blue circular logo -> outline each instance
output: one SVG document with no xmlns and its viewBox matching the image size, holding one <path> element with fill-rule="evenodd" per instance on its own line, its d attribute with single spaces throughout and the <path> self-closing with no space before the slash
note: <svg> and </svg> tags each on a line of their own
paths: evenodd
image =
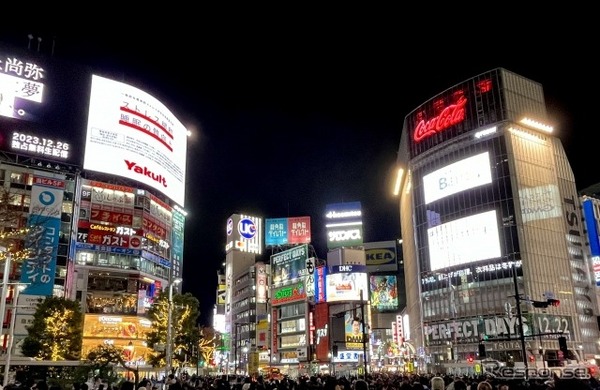
<svg viewBox="0 0 600 390">
<path fill-rule="evenodd" d="M 238 226 L 238 230 L 241 236 L 246 239 L 253 239 L 256 234 L 256 226 L 252 220 L 248 218 L 244 218 L 239 221 Z"/>
<path fill-rule="evenodd" d="M 53 193 L 48 191 L 45 191 L 41 192 L 38 198 L 39 202 L 43 204 L 44 206 L 48 206 L 54 203 L 55 201 L 55 197 Z"/>
<path fill-rule="evenodd" d="M 233 231 L 233 222 L 232 218 L 229 218 L 227 221 L 226 229 L 227 235 L 228 237 Z"/>
</svg>

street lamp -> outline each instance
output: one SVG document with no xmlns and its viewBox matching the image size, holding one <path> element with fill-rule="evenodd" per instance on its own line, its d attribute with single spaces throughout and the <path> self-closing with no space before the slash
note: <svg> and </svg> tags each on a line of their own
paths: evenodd
<svg viewBox="0 0 600 390">
<path fill-rule="evenodd" d="M 172 368 L 172 351 L 173 347 L 172 336 L 172 327 L 173 305 L 173 287 L 178 284 L 183 280 L 180 278 L 176 278 L 170 282 L 168 286 L 169 290 L 168 301 L 168 310 L 167 329 L 166 352 L 166 367 L 165 382 L 166 382 L 171 372 Z"/>
<path fill-rule="evenodd" d="M 14 332 L 16 316 L 16 310 L 18 302 L 19 295 L 22 290 L 24 290 L 29 283 L 9 283 L 16 286 L 13 301 L 13 311 L 11 317 L 11 322 L 9 332 L 9 337 L 5 359 L 4 370 L 4 374 L 2 384 L 3 388 L 7 387 L 10 368 L 12 354 L 12 350 L 14 341 Z M 8 284 L 6 284 L 2 287 L 8 287 Z"/>
</svg>

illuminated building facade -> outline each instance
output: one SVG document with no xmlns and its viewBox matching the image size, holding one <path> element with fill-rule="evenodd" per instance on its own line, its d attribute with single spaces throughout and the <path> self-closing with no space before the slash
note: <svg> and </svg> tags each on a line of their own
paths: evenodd
<svg viewBox="0 0 600 390">
<path fill-rule="evenodd" d="M 417 364 L 445 365 L 479 359 L 478 346 L 483 340 L 487 357 L 509 362 L 524 362 L 554 364 L 575 356 L 561 356 L 557 339 L 559 332 L 566 336 L 569 350 L 586 359 L 596 358 L 598 351 L 597 305 L 591 263 L 584 233 L 583 216 L 573 174 L 560 140 L 550 134 L 542 85 L 499 67 L 451 87 L 425 102 L 405 117 L 399 148 L 398 164 L 405 174 L 398 186 L 406 288 L 409 341 L 418 347 Z M 560 306 L 542 310 L 531 306 L 530 301 L 543 301 L 549 298 L 560 299 Z M 525 343 L 524 352 L 519 340 L 522 329 Z M 517 310 L 515 295 L 520 298 L 521 310 Z M 520 311 L 522 327 L 516 318 Z"/>
<path fill-rule="evenodd" d="M 2 226 L 3 231 L 29 226 L 43 227 L 45 242 L 53 244 L 33 253 L 21 269 L 11 270 L 10 281 L 29 283 L 19 297 L 14 334 L 14 355 L 20 355 L 19 341 L 27 335 L 26 327 L 33 318 L 32 302 L 49 295 L 60 296 L 80 301 L 85 315 L 82 357 L 91 348 L 101 343 L 125 347 L 131 364 L 144 367 L 148 350 L 145 344 L 145 334 L 151 327 L 145 314 L 154 297 L 175 278 L 182 276 L 185 216 L 184 205 L 187 138 L 187 130 L 161 102 L 140 89 L 93 74 L 89 69 L 27 50 L 1 47 L 0 52 L 0 151 L 0 178 L 5 190 L 11 194 L 9 207 L 20 215 L 8 226 Z"/>
</svg>

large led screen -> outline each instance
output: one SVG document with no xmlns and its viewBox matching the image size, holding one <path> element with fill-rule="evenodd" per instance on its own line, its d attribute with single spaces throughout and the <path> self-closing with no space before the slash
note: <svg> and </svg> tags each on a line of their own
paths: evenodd
<svg viewBox="0 0 600 390">
<path fill-rule="evenodd" d="M 392 311 L 396 311 L 398 308 L 397 275 L 372 275 L 369 277 L 370 287 L 370 301 L 373 308 L 377 311 L 381 312 Z"/>
<path fill-rule="evenodd" d="M 489 154 L 488 151 L 480 154 L 455 162 L 424 176 L 423 181 L 425 203 L 428 204 L 435 201 L 468 189 L 488 184 L 492 182 Z"/>
<path fill-rule="evenodd" d="M 122 176 L 145 184 L 163 193 L 178 204 L 184 207 L 187 139 L 187 130 L 171 112 L 159 101 L 147 93 L 129 85 L 94 75 L 92 79 L 84 161 L 84 169 Z"/>
<path fill-rule="evenodd" d="M 427 229 L 431 271 L 487 259 L 496 258 L 501 256 L 498 225 L 496 211 L 492 210 L 446 223 Z"/>
<path fill-rule="evenodd" d="M 332 266 L 326 276 L 326 298 L 327 302 L 348 301 L 360 301 L 362 292 L 362 299 L 366 301 L 368 298 L 368 279 L 365 266 L 350 265 L 344 266 Z"/>
</svg>

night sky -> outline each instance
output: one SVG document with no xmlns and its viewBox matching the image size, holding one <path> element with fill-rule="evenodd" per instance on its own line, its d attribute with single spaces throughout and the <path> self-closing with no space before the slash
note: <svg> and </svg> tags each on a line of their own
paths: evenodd
<svg viewBox="0 0 600 390">
<path fill-rule="evenodd" d="M 135 86 L 160 99 L 193 133 L 188 149 L 186 205 L 187 212 L 183 292 L 191 292 L 201 301 L 201 324 L 208 324 L 215 301 L 216 273 L 225 258 L 225 223 L 230 214 L 241 213 L 269 218 L 311 216 L 315 253 L 321 258 L 327 258 L 323 215 L 327 204 L 358 201 L 362 203 L 365 241 L 393 240 L 400 237 L 398 205 L 391 195 L 397 151 L 404 117 L 423 102 L 455 84 L 499 66 L 543 84 L 549 115 L 555 126 L 555 133 L 563 140 L 580 190 L 599 181 L 591 156 L 595 151 L 598 83 L 594 37 L 586 33 L 584 22 L 568 30 L 546 20 L 534 24 L 522 14 L 515 20 L 478 18 L 424 26 L 416 31 L 403 26 L 405 18 L 382 10 L 357 23 L 362 10 L 354 10 L 353 18 L 270 19 L 221 17 L 209 23 L 210 15 L 203 16 L 192 34 L 162 30 L 138 32 L 122 29 L 107 35 L 91 28 L 75 33 L 0 29 L 0 40 L 27 48 L 27 33 L 42 38 L 40 49 L 49 54 L 54 40 L 54 56 L 113 72 L 115 79 Z M 38 42 L 35 37 L 30 46 L 36 51 Z"/>
</svg>

